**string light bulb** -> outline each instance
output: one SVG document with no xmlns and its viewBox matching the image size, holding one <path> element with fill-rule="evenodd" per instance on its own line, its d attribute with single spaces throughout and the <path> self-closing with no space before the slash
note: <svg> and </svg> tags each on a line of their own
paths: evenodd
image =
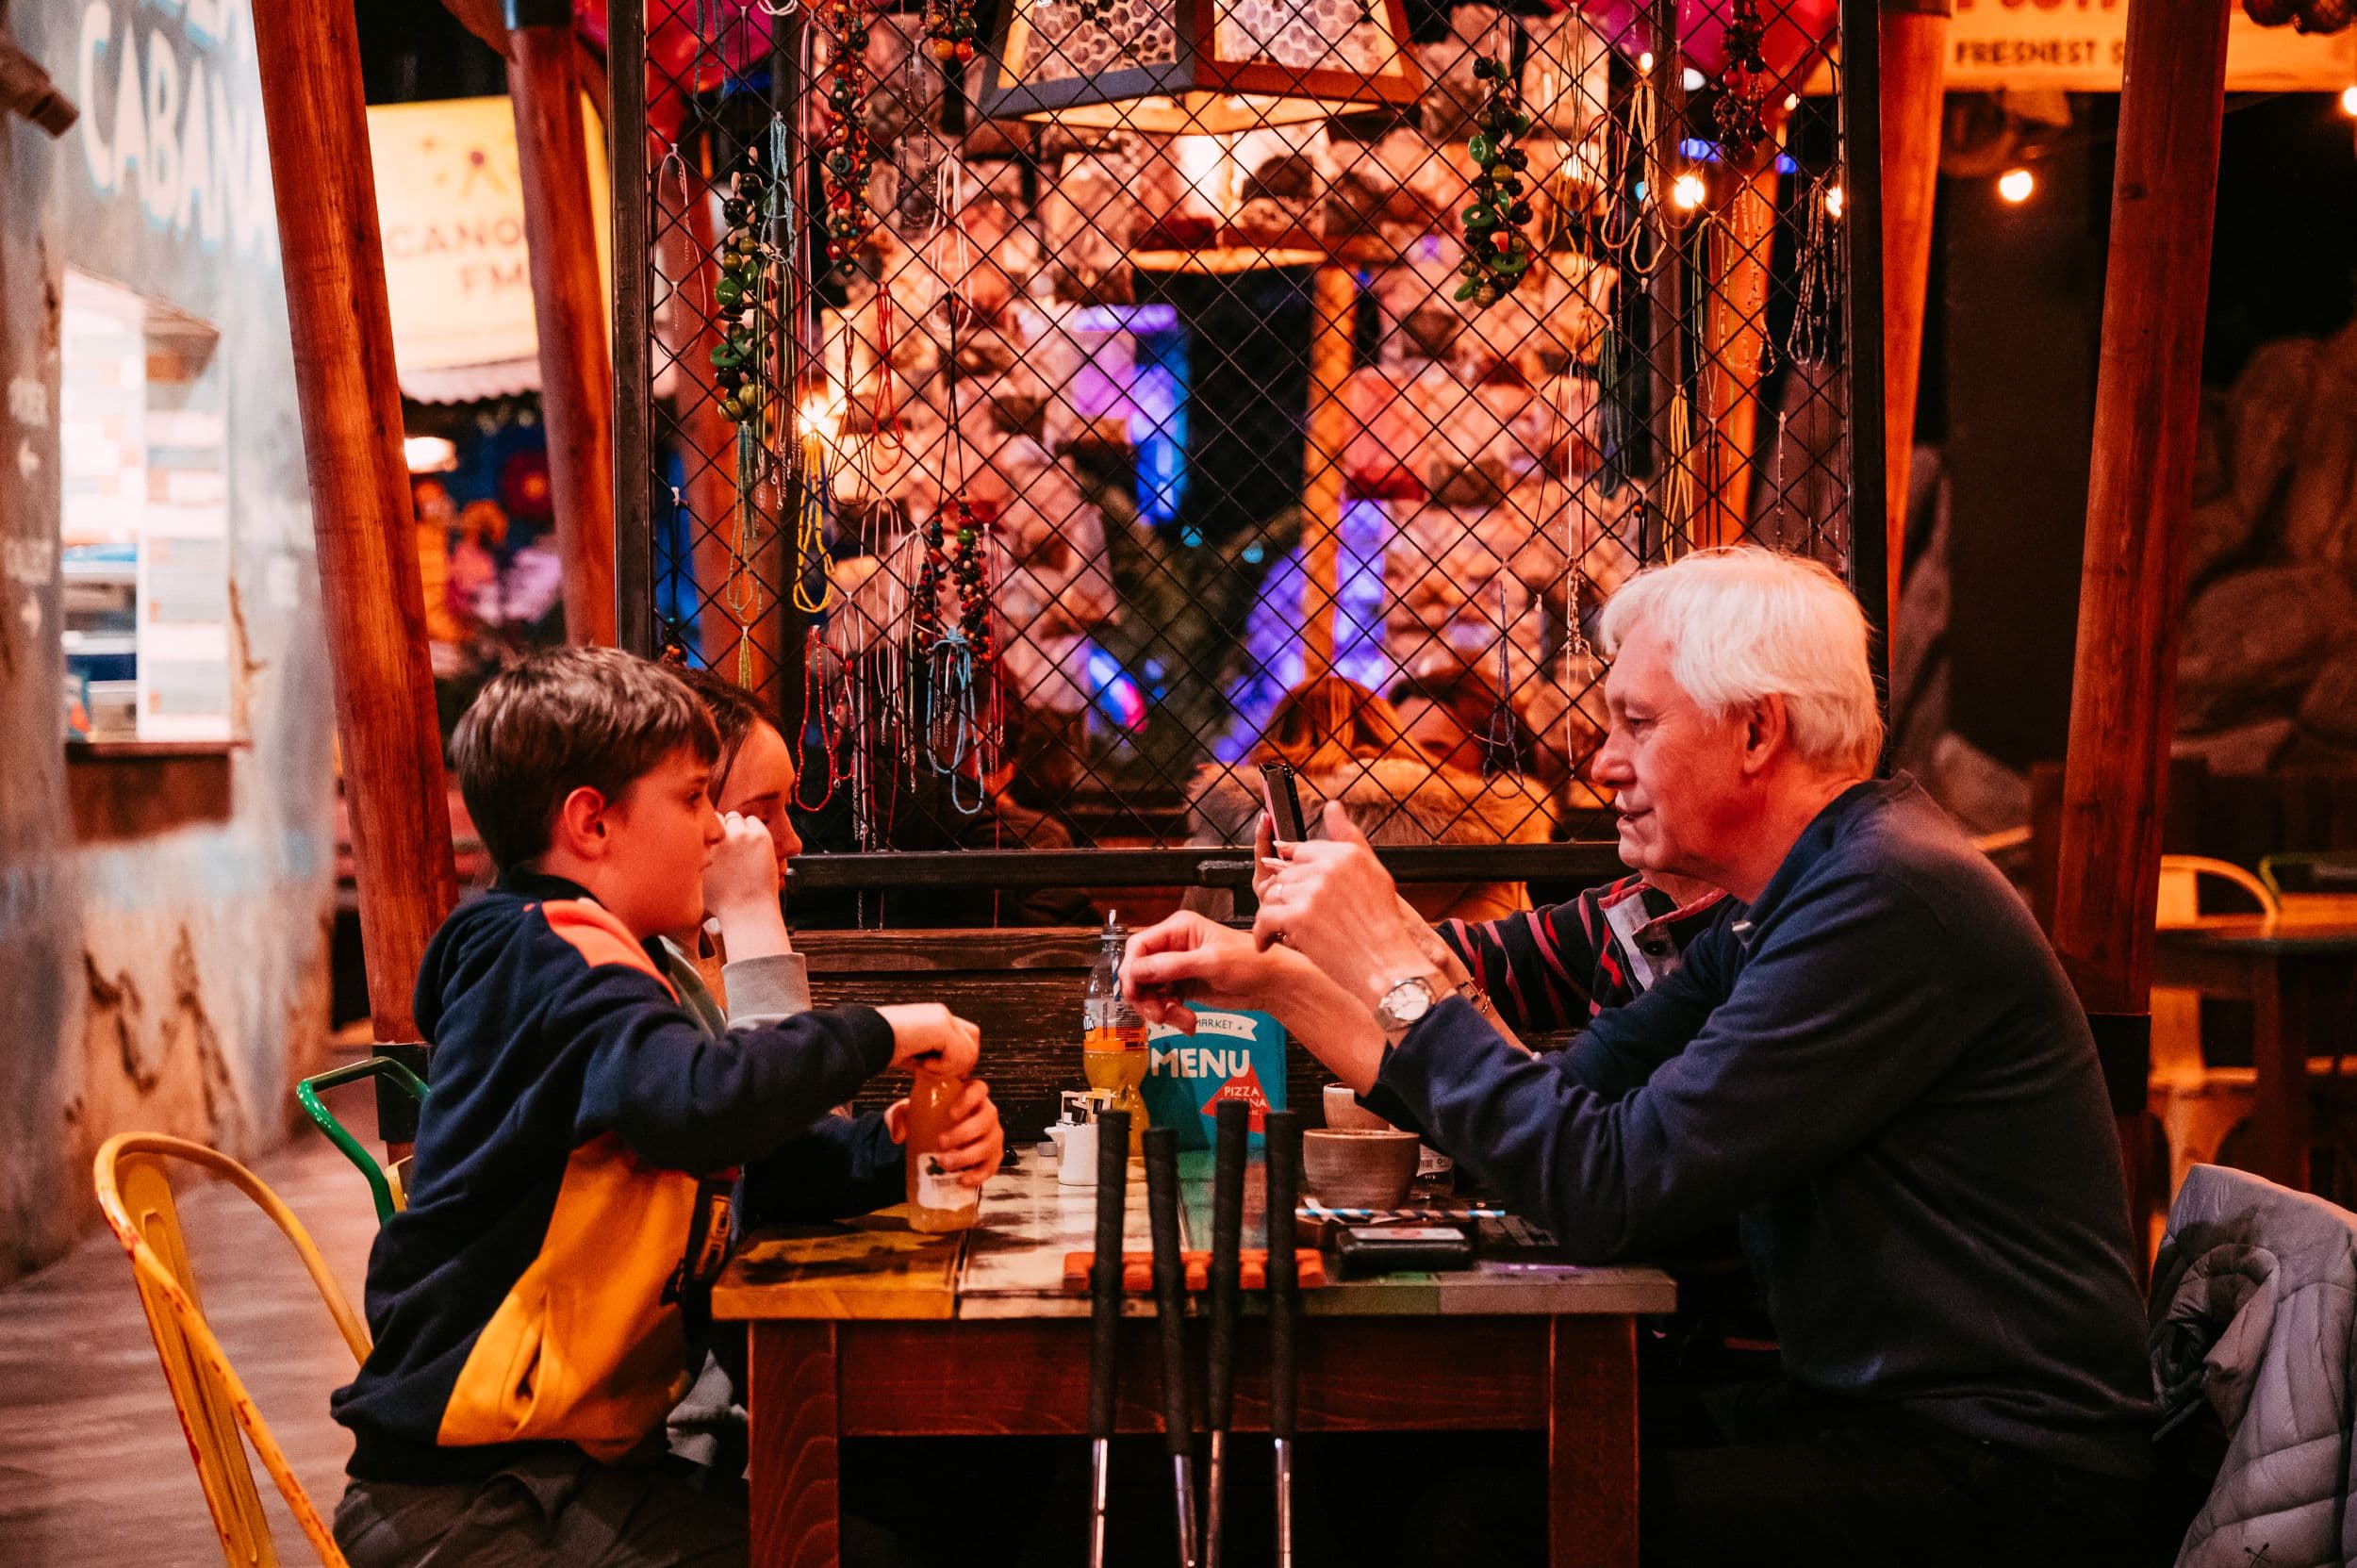
<svg viewBox="0 0 2357 1568">
<path fill-rule="evenodd" d="M 1654 69 L 1656 58 L 1649 51 L 1640 54 L 1639 60 L 1639 68 L 1641 73 L 1650 74 Z"/>
<path fill-rule="evenodd" d="M 1682 211 L 1693 211 L 1702 206 L 1706 196 L 1706 188 L 1701 174 L 1689 171 L 1679 174 L 1674 181 L 1671 194 L 1673 206 Z"/>
<path fill-rule="evenodd" d="M 1834 184 L 1824 190 L 1822 198 L 1824 209 L 1829 217 L 1838 219 L 1843 215 L 1846 200 L 1843 187 Z"/>
<path fill-rule="evenodd" d="M 2343 89 L 2339 98 L 2340 110 L 2344 115 L 2352 118 L 2357 118 L 2357 82 Z"/>
<path fill-rule="evenodd" d="M 2003 173 L 1998 181 L 1998 192 L 2004 201 L 2018 205 L 2026 201 L 2033 193 L 2036 188 L 2035 177 L 2028 169 L 2018 167 Z"/>
</svg>

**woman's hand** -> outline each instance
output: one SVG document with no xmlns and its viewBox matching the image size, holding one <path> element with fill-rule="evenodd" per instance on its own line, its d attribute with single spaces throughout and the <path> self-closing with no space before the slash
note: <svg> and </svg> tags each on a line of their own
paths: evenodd
<svg viewBox="0 0 2357 1568">
<path fill-rule="evenodd" d="M 1254 923 L 1251 941 L 1261 949 L 1287 947 L 1304 955 L 1345 993 L 1370 1007 L 1400 977 L 1431 971 L 1431 932 L 1401 901 L 1395 883 L 1339 803 L 1328 801 L 1324 819 L 1326 838 L 1291 846 L 1284 868 L 1273 876 Z"/>
<path fill-rule="evenodd" d="M 780 899 L 780 867 L 771 835 L 760 819 L 730 812 L 722 817 L 724 834 L 703 874 L 704 909 L 718 922 L 723 950 L 731 961 L 767 956 L 792 950 Z"/>
<path fill-rule="evenodd" d="M 952 1014 L 939 1003 L 888 1005 L 877 1009 L 893 1030 L 894 1052 L 890 1066 L 903 1070 L 918 1067 L 955 1079 L 970 1077 L 978 1061 L 980 1037 L 978 1026 Z"/>
</svg>

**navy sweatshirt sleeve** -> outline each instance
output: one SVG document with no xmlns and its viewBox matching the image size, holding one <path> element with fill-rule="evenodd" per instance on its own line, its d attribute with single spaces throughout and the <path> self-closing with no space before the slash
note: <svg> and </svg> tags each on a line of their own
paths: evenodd
<svg viewBox="0 0 2357 1568">
<path fill-rule="evenodd" d="M 797 1014 L 782 1022 L 711 1035 L 679 1005 L 656 976 L 621 966 L 594 966 L 568 976 L 550 1003 L 548 1032 L 553 1041 L 576 1040 L 587 1051 L 574 1131 L 579 1140 L 611 1130 L 641 1158 L 668 1168 L 709 1171 L 757 1161 L 823 1117 L 891 1062 L 892 1029 L 875 1009 L 856 1006 Z"/>
<path fill-rule="evenodd" d="M 899 1203 L 905 1197 L 906 1168 L 903 1147 L 890 1137 L 882 1112 L 867 1112 L 854 1117 L 828 1114 L 783 1144 L 773 1153 L 748 1165 L 743 1178 L 747 1225 L 832 1220 Z"/>
<path fill-rule="evenodd" d="M 1787 921 L 1745 961 L 1744 984 L 1723 993 L 1725 945 L 1739 939 L 1730 924 L 1715 929 L 1666 985 L 1596 1022 L 1575 1047 L 1556 1059 L 1532 1059 L 1509 1048 L 1471 1006 L 1454 998 L 1418 1025 L 1389 1056 L 1378 1080 L 1400 1096 L 1437 1142 L 1489 1184 L 1541 1215 L 1575 1260 L 1600 1262 L 1673 1242 L 1823 1163 L 1888 1119 L 1948 1065 L 1938 1049 L 1893 1050 L 1892 1042 L 1941 1037 L 1931 1026 L 1950 1003 L 1914 959 L 1943 943 L 1938 918 L 1917 896 L 1867 875 L 1822 888 L 1806 922 Z"/>
</svg>

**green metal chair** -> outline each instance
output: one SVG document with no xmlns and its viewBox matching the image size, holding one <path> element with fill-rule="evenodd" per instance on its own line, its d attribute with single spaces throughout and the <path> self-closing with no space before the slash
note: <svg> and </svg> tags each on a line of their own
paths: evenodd
<svg viewBox="0 0 2357 1568">
<path fill-rule="evenodd" d="M 2266 855 L 2257 864 L 2260 881 L 2279 898 L 2349 898 L 2357 893 L 2357 852 L 2344 851 L 2289 851 Z"/>
<path fill-rule="evenodd" d="M 374 1056 L 298 1081 L 295 1092 L 300 1105 L 312 1121 L 360 1172 L 370 1186 L 381 1224 L 406 1203 L 398 1169 L 389 1172 L 327 1109 L 320 1098 L 320 1091 L 366 1079 L 381 1079 L 390 1081 L 419 1103 L 425 1099 L 429 1086 L 406 1066 L 387 1057 Z"/>
</svg>

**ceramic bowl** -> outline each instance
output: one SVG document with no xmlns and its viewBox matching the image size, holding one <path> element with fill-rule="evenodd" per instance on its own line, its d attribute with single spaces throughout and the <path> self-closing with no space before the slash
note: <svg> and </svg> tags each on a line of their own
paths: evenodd
<svg viewBox="0 0 2357 1568">
<path fill-rule="evenodd" d="M 1354 1092 L 1346 1085 L 1329 1084 L 1323 1089 L 1323 1105 L 1326 1127 L 1330 1130 L 1393 1131 L 1390 1124 L 1360 1104 Z"/>
<path fill-rule="evenodd" d="M 1302 1172 L 1305 1190 L 1328 1207 L 1387 1209 L 1403 1204 L 1418 1169 L 1420 1141 L 1416 1133 L 1386 1128 L 1378 1130 L 1335 1129 L 1306 1131 L 1303 1135 Z"/>
</svg>

